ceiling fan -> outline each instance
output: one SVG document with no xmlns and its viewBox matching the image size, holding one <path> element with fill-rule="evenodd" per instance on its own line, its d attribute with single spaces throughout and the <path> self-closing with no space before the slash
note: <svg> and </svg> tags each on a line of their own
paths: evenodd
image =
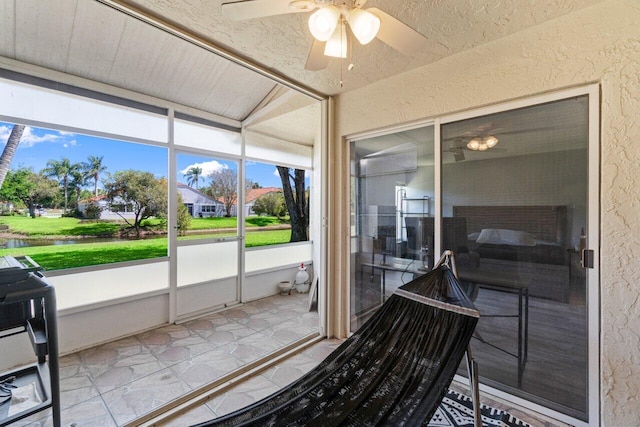
<svg viewBox="0 0 640 427">
<path fill-rule="evenodd" d="M 443 148 L 443 152 L 447 152 L 452 153 L 456 162 L 462 161 L 466 159 L 465 155 L 465 151 L 485 151 L 491 149 L 494 149 L 492 151 L 506 151 L 492 148 L 498 143 L 498 139 L 495 136 L 489 135 L 482 137 L 475 137 L 470 139 L 466 139 L 458 137 L 451 140 L 447 143 L 447 148 Z"/>
<path fill-rule="evenodd" d="M 447 143 L 447 148 L 442 151 L 452 153 L 456 162 L 465 160 L 465 150 L 472 151 L 485 151 L 489 150 L 496 151 L 501 150 L 495 148 L 499 141 L 495 135 L 503 130 L 503 128 L 498 128 L 491 122 L 477 126 L 475 129 L 462 132 L 455 136 L 443 138 L 443 142 Z"/>
<path fill-rule="evenodd" d="M 324 69 L 328 64 L 329 57 L 347 58 L 348 39 L 351 34 L 363 45 L 376 38 L 405 55 L 410 55 L 417 51 L 426 41 L 426 37 L 392 16 L 377 8 L 362 9 L 367 0 L 235 0 L 222 2 L 221 9 L 222 13 L 231 20 L 238 21 L 277 15 L 294 13 L 313 12 L 309 18 L 309 27 L 314 39 L 305 68 L 312 71 Z"/>
</svg>

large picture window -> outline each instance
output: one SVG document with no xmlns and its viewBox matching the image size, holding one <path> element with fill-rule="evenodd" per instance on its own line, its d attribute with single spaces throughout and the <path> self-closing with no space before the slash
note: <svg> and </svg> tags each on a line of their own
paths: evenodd
<svg viewBox="0 0 640 427">
<path fill-rule="evenodd" d="M 0 192 L 1 211 L 0 224 L 0 255 L 29 256 L 48 271 L 161 257 L 167 256 L 167 186 L 166 173 L 167 151 L 165 147 L 97 137 L 90 135 L 4 122 L 0 124 L 0 141 L 6 148 L 12 138 L 17 144 Z M 142 158 L 147 160 L 143 163 L 138 161 Z"/>
</svg>

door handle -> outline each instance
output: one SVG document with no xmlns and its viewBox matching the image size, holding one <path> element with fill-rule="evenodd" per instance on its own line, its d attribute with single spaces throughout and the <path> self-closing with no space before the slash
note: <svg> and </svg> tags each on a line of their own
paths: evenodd
<svg viewBox="0 0 640 427">
<path fill-rule="evenodd" d="M 583 268 L 594 268 L 594 251 L 592 250 L 587 249 L 583 249 L 581 255 L 581 264 Z"/>
</svg>

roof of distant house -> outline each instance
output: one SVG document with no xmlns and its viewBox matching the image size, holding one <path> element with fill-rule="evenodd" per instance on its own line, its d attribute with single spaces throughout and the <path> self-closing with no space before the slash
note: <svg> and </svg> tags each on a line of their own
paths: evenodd
<svg viewBox="0 0 640 427">
<path fill-rule="evenodd" d="M 266 187 L 264 188 L 250 188 L 245 190 L 245 202 L 246 204 L 250 203 L 254 201 L 258 198 L 264 195 L 275 192 L 282 193 L 282 189 L 277 187 Z M 210 197 L 200 191 L 199 190 L 182 183 L 177 183 L 177 188 L 188 189 L 194 192 L 199 193 L 206 197 Z M 223 203 L 224 201 L 222 197 L 221 197 L 216 200 Z"/>
<path fill-rule="evenodd" d="M 182 195 L 184 203 L 203 203 L 204 201 L 208 201 L 218 203 L 222 203 L 222 201 L 214 198 L 204 193 L 198 189 L 192 187 L 188 185 L 177 182 L 177 188 Z"/>
<path fill-rule="evenodd" d="M 88 198 L 80 200 L 79 202 L 82 203 L 93 203 L 101 201 L 106 199 L 106 195 L 105 194 L 101 194 L 97 196 L 94 195 Z"/>
<path fill-rule="evenodd" d="M 264 188 L 251 188 L 245 190 L 245 203 L 249 203 L 264 195 L 275 192 L 282 193 L 282 189 L 275 187 L 268 187 Z"/>
</svg>

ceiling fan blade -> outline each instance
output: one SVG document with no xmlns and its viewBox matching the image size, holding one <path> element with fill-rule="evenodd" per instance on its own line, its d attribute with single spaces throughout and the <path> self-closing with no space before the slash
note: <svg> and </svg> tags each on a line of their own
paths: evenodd
<svg viewBox="0 0 640 427">
<path fill-rule="evenodd" d="M 376 37 L 393 48 L 405 55 L 409 56 L 413 54 L 423 46 L 427 41 L 426 37 L 411 28 L 387 13 L 377 8 L 370 8 L 366 10 L 372 13 L 380 18 L 381 22 L 379 31 Z"/>
<path fill-rule="evenodd" d="M 234 1 L 228 1 L 221 4 L 221 13 L 233 21 L 239 21 L 283 14 L 303 12 L 308 12 L 308 9 L 290 7 L 291 0 L 238 0 Z"/>
<path fill-rule="evenodd" d="M 324 54 L 325 43 L 314 39 L 311 49 L 309 53 L 305 67 L 306 70 L 315 71 L 325 69 L 328 65 L 329 61 L 329 57 Z"/>
</svg>

